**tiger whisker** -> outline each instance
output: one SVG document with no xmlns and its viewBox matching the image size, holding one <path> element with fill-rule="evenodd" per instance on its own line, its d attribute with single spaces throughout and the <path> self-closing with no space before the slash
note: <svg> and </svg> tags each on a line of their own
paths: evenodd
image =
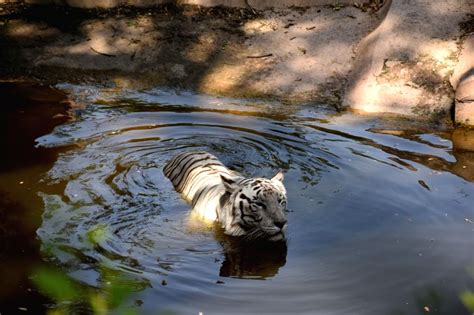
<svg viewBox="0 0 474 315">
<path fill-rule="evenodd" d="M 259 229 L 254 233 L 252 235 L 252 240 L 255 240 L 260 238 L 264 235 L 266 234 L 263 230 Z"/>
<path fill-rule="evenodd" d="M 256 229 L 252 229 L 252 230 L 243 236 L 242 240 L 246 241 L 250 239 L 251 238 L 251 234 L 252 236 L 256 231 Z"/>
<path fill-rule="evenodd" d="M 263 234 L 263 233 L 264 232 L 257 228 L 254 228 L 248 233 L 244 236 L 243 240 L 244 240 L 248 241 L 257 239 L 257 238 Z"/>
</svg>

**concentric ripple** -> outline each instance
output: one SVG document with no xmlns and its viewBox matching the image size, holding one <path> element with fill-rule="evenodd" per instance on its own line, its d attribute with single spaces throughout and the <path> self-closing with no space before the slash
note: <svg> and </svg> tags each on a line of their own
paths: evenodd
<svg viewBox="0 0 474 315">
<path fill-rule="evenodd" d="M 433 290 L 443 297 L 442 311 L 463 311 L 456 292 L 473 285 L 464 269 L 474 262 L 472 251 L 474 243 L 473 225 L 466 220 L 474 219 L 474 186 L 456 164 L 449 140 L 435 134 L 391 134 L 376 128 L 376 122 L 349 115 L 332 117 L 326 112 L 308 107 L 298 108 L 275 104 L 260 104 L 189 94 L 157 91 L 119 93 L 78 86 L 63 86 L 89 105 L 78 121 L 58 127 L 54 132 L 38 139 L 38 146 L 65 148 L 45 179 L 52 187 L 42 194 L 45 205 L 42 226 L 38 231 L 45 257 L 60 265 L 79 281 L 98 287 L 103 266 L 134 278 L 140 284 L 128 304 L 133 305 L 133 299 L 143 301 L 136 308 L 140 313 L 155 314 L 170 310 L 179 314 L 193 314 L 201 311 L 207 314 L 303 313 L 312 314 L 385 314 L 391 312 L 413 313 Z M 187 150 L 206 150 L 219 157 L 228 167 L 248 176 L 271 176 L 280 169 L 285 171 L 289 200 L 289 245 L 243 246 L 224 236 L 218 228 L 200 223 L 189 216 L 189 207 L 174 191 L 162 172 L 163 165 L 174 155 Z"/>
</svg>

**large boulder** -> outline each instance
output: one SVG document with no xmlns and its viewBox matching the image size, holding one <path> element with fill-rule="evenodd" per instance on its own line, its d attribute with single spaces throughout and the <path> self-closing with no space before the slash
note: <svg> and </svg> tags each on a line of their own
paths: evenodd
<svg viewBox="0 0 474 315">
<path fill-rule="evenodd" d="M 464 40 L 462 52 L 459 58 L 459 62 L 451 79 L 451 83 L 455 89 L 455 119 L 456 123 L 465 125 L 474 126 L 474 35 L 470 35 Z"/>
<path fill-rule="evenodd" d="M 474 12 L 474 2 L 470 0 L 457 0 L 435 1 L 414 0 L 410 1 L 387 1 L 386 6 L 387 14 L 380 26 L 365 38 L 358 47 L 354 70 L 349 80 L 348 88 L 344 100 L 344 105 L 366 112 L 388 112 L 407 115 L 429 115 L 449 111 L 453 103 L 454 95 L 449 79 L 457 64 L 459 52 L 458 40 L 462 34 L 459 24 L 466 19 L 468 13 Z"/>
</svg>

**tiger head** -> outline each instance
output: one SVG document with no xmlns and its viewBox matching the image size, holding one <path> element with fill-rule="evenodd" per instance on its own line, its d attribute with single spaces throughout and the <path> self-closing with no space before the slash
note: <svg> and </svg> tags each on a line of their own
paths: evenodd
<svg viewBox="0 0 474 315">
<path fill-rule="evenodd" d="M 287 220 L 286 213 L 287 203 L 286 190 L 283 184 L 284 173 L 280 172 L 270 179 L 264 178 L 255 178 L 237 181 L 221 175 L 222 181 L 227 192 L 230 196 L 228 200 L 228 207 L 230 214 L 224 225 L 226 235 L 242 236 L 246 240 L 255 240 L 260 239 L 272 241 L 281 241 L 286 239 Z"/>
</svg>

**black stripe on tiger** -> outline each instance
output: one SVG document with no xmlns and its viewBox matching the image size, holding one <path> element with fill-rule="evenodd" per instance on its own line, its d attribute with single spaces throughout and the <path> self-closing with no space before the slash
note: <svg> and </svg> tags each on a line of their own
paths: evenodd
<svg viewBox="0 0 474 315">
<path fill-rule="evenodd" d="M 170 179 L 174 184 L 177 176 L 178 178 L 181 174 L 182 175 L 186 168 L 186 166 L 189 162 L 193 162 L 196 158 L 195 156 L 189 155 L 191 156 L 187 156 L 181 159 L 180 160 L 177 165 L 174 173 L 171 177 L 170 175 Z"/>
<path fill-rule="evenodd" d="M 177 179 L 177 184 L 176 182 L 175 186 L 178 192 L 181 192 L 185 185 L 184 185 L 188 179 L 189 176 L 191 172 L 199 167 L 201 167 L 201 165 L 196 165 L 200 162 L 208 160 L 207 156 L 203 158 L 191 160 L 184 165 L 180 175 Z"/>
<path fill-rule="evenodd" d="M 182 153 L 176 156 L 170 161 L 165 165 L 164 170 L 165 175 L 168 177 L 170 176 L 170 171 L 171 173 L 174 169 L 182 160 L 182 159 L 197 153 L 189 152 L 185 153 Z"/>
<path fill-rule="evenodd" d="M 187 174 L 185 177 L 185 180 L 183 186 L 180 188 L 183 189 L 188 185 L 186 184 L 190 183 L 191 186 L 191 182 L 202 174 L 205 173 L 209 172 L 209 167 L 212 166 L 220 166 L 221 164 L 222 163 L 217 163 L 213 162 L 215 163 L 208 163 L 200 167 L 204 168 L 196 174 L 191 175 L 193 176 L 188 176 L 191 174 Z M 193 170 L 198 168 L 200 166 L 196 166 Z M 190 173 L 193 171 L 191 170 L 189 173 Z"/>
<path fill-rule="evenodd" d="M 246 239 L 266 238 L 270 240 L 284 240 L 284 229 L 286 218 L 286 191 L 282 183 L 284 175 L 280 172 L 271 179 L 263 178 L 245 178 L 237 173 L 226 168 L 214 155 L 204 152 L 185 152 L 177 155 L 168 162 L 163 169 L 164 174 L 169 178 L 176 190 L 181 193 L 184 198 L 191 203 L 195 212 L 203 219 L 216 220 L 220 223 L 226 234 L 237 236 L 246 235 Z"/>
</svg>

